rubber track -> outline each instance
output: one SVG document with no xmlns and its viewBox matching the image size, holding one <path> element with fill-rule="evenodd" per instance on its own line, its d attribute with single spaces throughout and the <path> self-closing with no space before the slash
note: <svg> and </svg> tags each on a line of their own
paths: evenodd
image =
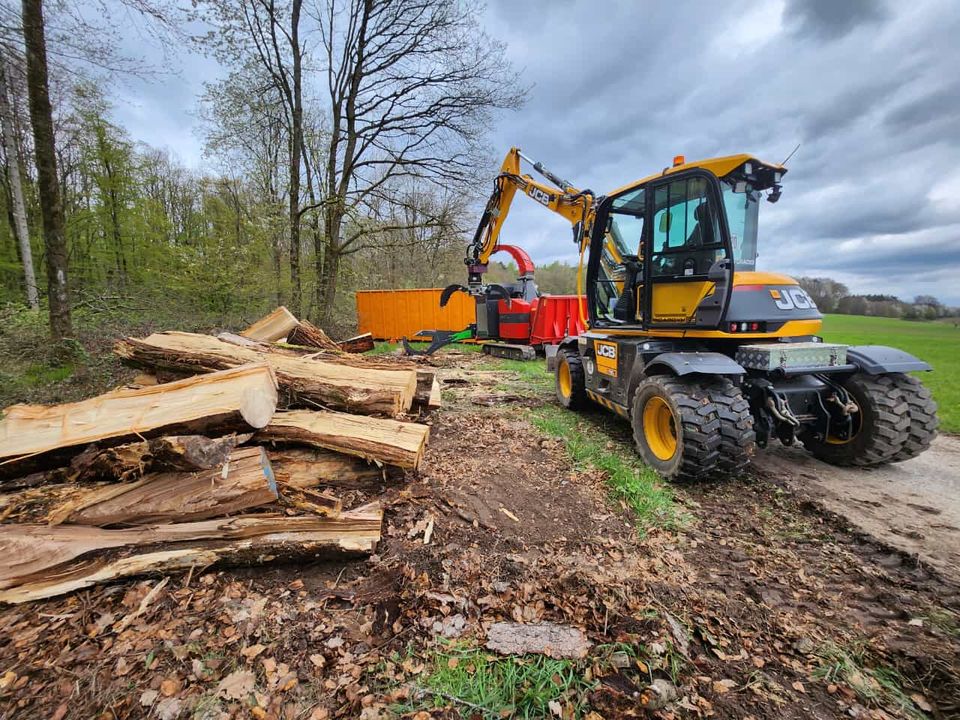
<svg viewBox="0 0 960 720">
<path fill-rule="evenodd" d="M 900 450 L 891 458 L 890 462 L 898 462 L 915 457 L 927 449 L 936 436 L 939 423 L 937 412 L 937 403 L 933 400 L 930 390 L 917 378 L 905 374 L 895 373 L 888 376 L 900 390 L 908 406 L 909 425 L 907 438 Z"/>
<path fill-rule="evenodd" d="M 733 475 L 740 474 L 749 464 L 756 451 L 756 437 L 753 418 L 748 401 L 743 396 L 741 389 L 727 378 L 717 378 L 708 387 L 709 397 L 716 407 L 720 423 L 721 441 L 719 451 L 718 469 L 724 474 Z"/>
<path fill-rule="evenodd" d="M 705 478 L 715 472 L 720 455 L 720 420 L 715 406 L 705 388 L 697 383 L 667 376 L 657 376 L 656 380 L 661 386 L 665 395 L 670 395 L 675 401 L 680 413 L 683 452 L 677 477 L 684 480 L 697 480 Z"/>
</svg>

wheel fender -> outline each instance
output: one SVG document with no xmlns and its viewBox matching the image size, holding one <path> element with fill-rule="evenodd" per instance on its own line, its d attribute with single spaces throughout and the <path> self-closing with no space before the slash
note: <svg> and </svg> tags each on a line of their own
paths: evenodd
<svg viewBox="0 0 960 720">
<path fill-rule="evenodd" d="M 657 355 L 644 366 L 643 375 L 672 374 L 680 377 L 696 373 L 707 375 L 741 376 L 745 374 L 745 369 L 731 358 L 720 353 L 710 352 L 668 352 Z"/>
<path fill-rule="evenodd" d="M 559 344 L 553 345 L 545 345 L 544 348 L 546 360 L 546 367 L 548 372 L 554 372 L 556 369 L 560 350 L 570 348 L 576 349 L 577 345 L 577 337 L 565 337 Z"/>
<path fill-rule="evenodd" d="M 870 375 L 875 375 L 887 373 L 901 373 L 917 371 L 931 371 L 932 367 L 924 361 L 900 349 L 886 346 L 872 345 L 852 346 L 847 349 L 847 356 L 848 362 L 856 365 L 864 372 Z"/>
</svg>

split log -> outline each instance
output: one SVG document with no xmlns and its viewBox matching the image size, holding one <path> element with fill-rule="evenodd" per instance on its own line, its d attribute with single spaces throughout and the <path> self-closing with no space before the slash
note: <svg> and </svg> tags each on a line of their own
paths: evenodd
<svg viewBox="0 0 960 720">
<path fill-rule="evenodd" d="M 429 426 L 386 419 L 372 418 L 339 413 L 302 410 L 294 410 L 278 413 L 270 424 L 254 436 L 257 441 L 269 441 L 292 442 L 331 450 L 405 468 L 415 468 L 419 465 L 429 433 Z"/>
<path fill-rule="evenodd" d="M 372 553 L 379 539 L 383 513 L 378 506 L 366 506 L 334 518 L 257 515 L 113 530 L 71 525 L 0 525 L 0 602 L 15 603 L 59 595 L 96 584 L 147 573 L 163 573 L 216 564 L 258 564 L 280 559 L 357 556 Z"/>
<path fill-rule="evenodd" d="M 175 370 L 196 372 L 211 371 L 252 362 L 265 362 L 274 370 L 280 386 L 296 393 L 299 398 L 324 406 L 364 414 L 399 414 L 410 408 L 416 387 L 416 374 L 412 370 L 402 369 L 391 370 L 350 366 L 238 346 L 210 336 L 178 332 L 156 333 L 142 340 L 130 338 L 119 341 L 115 346 L 115 353 L 136 364 Z"/>
<path fill-rule="evenodd" d="M 334 341 L 320 328 L 307 321 L 302 321 L 287 335 L 287 342 L 294 345 L 313 347 L 329 350 L 335 352 L 342 351 L 338 344 Z"/>
<path fill-rule="evenodd" d="M 368 333 L 356 336 L 337 343 L 342 351 L 350 353 L 363 353 L 374 349 L 374 343 L 372 333 Z"/>
<path fill-rule="evenodd" d="M 326 486 L 348 489 L 368 489 L 379 487 L 386 478 L 399 472 L 391 468 L 381 467 L 360 458 L 323 449 L 296 447 L 286 447 L 267 450 L 278 484 L 304 489 Z"/>
<path fill-rule="evenodd" d="M 262 318 L 246 329 L 240 334 L 253 340 L 271 342 L 283 339 L 297 326 L 299 321 L 285 306 L 280 306 L 266 316 Z"/>
<path fill-rule="evenodd" d="M 219 438 L 210 438 L 198 435 L 162 437 L 103 449 L 93 444 L 71 460 L 69 468 L 63 473 L 64 479 L 73 482 L 112 481 L 126 482 L 136 480 L 149 470 L 155 471 L 164 470 L 196 471 L 217 467 L 223 464 L 236 446 L 249 439 L 250 435 L 231 435 Z"/>
<path fill-rule="evenodd" d="M 415 404 L 426 410 L 432 410 L 441 407 L 440 385 L 433 370 L 421 368 L 417 370 L 417 389 L 414 398 Z"/>
<path fill-rule="evenodd" d="M 63 523 L 103 527 L 161 522 L 185 522 L 221 516 L 270 503 L 278 498 L 277 486 L 265 449 L 258 447 L 236 449 L 220 467 L 191 473 L 175 472 L 150 473 L 135 483 L 119 484 L 97 489 L 54 510 L 48 518 L 51 525 Z"/>
<path fill-rule="evenodd" d="M 281 504 L 285 505 L 326 517 L 338 517 L 342 511 L 342 503 L 341 499 L 327 492 L 319 492 L 308 489 L 279 484 L 277 485 L 281 490 Z"/>
<path fill-rule="evenodd" d="M 264 427 L 275 412 L 277 401 L 276 378 L 268 365 L 254 364 L 165 384 L 135 389 L 121 389 L 81 402 L 52 406 L 19 405 L 8 408 L 0 426 L 0 477 L 15 477 L 40 467 L 52 467 L 51 462 L 66 464 L 64 457 L 67 450 L 95 442 L 112 445 L 162 434 L 188 434 L 206 431 L 216 434 Z"/>
</svg>

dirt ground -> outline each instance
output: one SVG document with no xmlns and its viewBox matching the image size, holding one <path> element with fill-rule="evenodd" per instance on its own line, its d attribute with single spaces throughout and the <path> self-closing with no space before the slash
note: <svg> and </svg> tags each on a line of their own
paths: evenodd
<svg viewBox="0 0 960 720">
<path fill-rule="evenodd" d="M 786 480 L 795 492 L 808 495 L 830 511 L 842 515 L 866 533 L 916 557 L 918 562 L 927 564 L 960 583 L 960 437 L 940 435 L 926 453 L 909 461 L 870 470 L 836 468 L 817 461 L 801 449 L 778 446 L 758 456 L 755 463 L 759 471 Z"/>
<path fill-rule="evenodd" d="M 611 500 L 603 469 L 573 462 L 564 441 L 543 435 L 530 423 L 530 411 L 556 412 L 548 385 L 532 383 L 477 356 L 452 354 L 440 360 L 445 407 L 431 418 L 432 432 L 423 467 L 386 492 L 384 541 L 367 562 L 309 564 L 203 571 L 91 589 L 65 598 L 0 609 L 0 718 L 311 718 L 510 718 L 511 711 L 485 713 L 456 697 L 422 691 L 436 659 L 449 645 L 482 646 L 488 626 L 494 621 L 553 622 L 582 628 L 594 648 L 577 666 L 590 688 L 579 696 L 559 698 L 554 716 L 595 720 L 629 717 L 692 718 L 960 718 L 960 589 L 928 528 L 931 521 L 954 525 L 945 504 L 914 485 L 915 497 L 883 490 L 880 474 L 858 475 L 850 481 L 786 450 L 773 452 L 742 478 L 674 487 L 681 524 L 638 532 L 626 507 Z M 843 491 L 872 499 L 886 491 L 899 503 L 942 509 L 907 521 L 892 509 L 888 526 L 915 530 L 929 540 L 922 551 L 900 543 L 904 536 L 868 532 L 866 523 L 831 510 Z M 627 424 L 596 410 L 583 421 L 608 434 L 611 450 L 632 452 Z M 665 707 L 649 709 L 651 680 L 670 683 L 677 697 Z M 945 439 L 936 448 L 956 460 L 955 439 Z M 125 623 L 152 589 L 150 606 Z M 918 473 L 920 459 L 895 472 Z M 862 490 L 865 476 L 878 483 L 874 491 Z M 946 459 L 932 464 L 947 475 Z"/>
</svg>

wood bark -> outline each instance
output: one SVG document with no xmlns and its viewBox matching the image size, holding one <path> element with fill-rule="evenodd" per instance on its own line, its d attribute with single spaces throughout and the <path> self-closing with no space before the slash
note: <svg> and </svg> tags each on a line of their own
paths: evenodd
<svg viewBox="0 0 960 720">
<path fill-rule="evenodd" d="M 68 257 L 64 213 L 57 169 L 54 128 L 49 93 L 45 31 L 42 0 L 22 0 L 23 27 L 27 64 L 27 82 L 38 182 L 38 191 L 44 237 L 45 255 L 48 283 L 48 297 L 51 334 L 55 341 L 72 336 L 71 311 L 68 290 Z"/>
<path fill-rule="evenodd" d="M 285 306 L 281 306 L 262 318 L 240 333 L 241 336 L 257 341 L 266 342 L 272 342 L 286 338 L 290 332 L 298 326 L 298 320 Z"/>
<path fill-rule="evenodd" d="M 334 341 L 320 328 L 307 321 L 301 321 L 290 333 L 287 337 L 287 342 L 294 345 L 320 348 L 336 352 L 341 352 L 340 346 Z"/>
<path fill-rule="evenodd" d="M 326 449 L 405 468 L 415 468 L 419 466 L 429 434 L 429 426 L 386 419 L 365 417 L 340 413 L 303 410 L 292 410 L 277 413 L 269 424 L 255 435 L 255 440 L 295 443 Z"/>
<path fill-rule="evenodd" d="M 27 302 L 30 308 L 35 310 L 39 309 L 39 300 L 22 186 L 22 179 L 19 161 L 19 150 L 14 125 L 12 108 L 9 97 L 6 55 L 0 50 L 0 122 L 7 161 L 6 168 L 12 203 L 13 229 L 18 243 L 23 270 Z"/>
<path fill-rule="evenodd" d="M 361 458 L 328 450 L 308 447 L 278 447 L 267 450 L 278 484 L 305 489 L 327 486 L 348 489 L 369 489 L 379 487 L 385 479 L 400 472 L 387 467 L 380 467 Z"/>
<path fill-rule="evenodd" d="M 350 511 L 334 518 L 257 515 L 113 530 L 71 525 L 54 526 L 29 524 L 0 526 L 0 602 L 15 603 L 59 595 L 96 584 L 147 573 L 175 571 L 218 564 L 258 564 L 280 559 L 356 556 L 371 553 L 379 540 L 383 513 L 377 504 Z"/>
<path fill-rule="evenodd" d="M 171 383 L 135 389 L 124 388 L 80 402 L 52 406 L 18 405 L 8 408 L 0 426 L 0 477 L 14 477 L 46 454 L 53 454 L 50 460 L 60 459 L 54 452 L 98 442 L 115 445 L 140 437 L 151 437 L 168 433 L 187 434 L 207 430 L 217 434 L 264 427 L 275 412 L 277 400 L 276 377 L 267 365 L 253 364 L 220 372 L 193 377 Z"/>
<path fill-rule="evenodd" d="M 221 466 L 237 446 L 251 436 L 231 434 L 220 438 L 210 438 L 202 435 L 170 436 L 105 448 L 93 444 L 71 460 L 70 465 L 63 474 L 67 481 L 79 483 L 98 481 L 116 481 L 127 482 L 137 480 L 149 471 L 174 470 L 192 472 Z"/>
<path fill-rule="evenodd" d="M 340 342 L 338 344 L 341 350 L 350 353 L 363 353 L 374 349 L 374 343 L 372 333 L 367 333 L 356 336 Z"/>
<path fill-rule="evenodd" d="M 406 369 L 388 370 L 330 363 L 281 352 L 263 352 L 255 348 L 238 346 L 210 336 L 176 332 L 166 332 L 152 335 L 142 340 L 128 338 L 117 343 L 114 350 L 120 356 L 137 364 L 158 368 L 195 372 L 210 371 L 255 362 L 265 362 L 274 370 L 281 387 L 293 391 L 300 400 L 322 406 L 364 414 L 383 414 L 396 415 L 409 410 L 416 388 L 416 373 Z"/>
<path fill-rule="evenodd" d="M 107 527 L 111 526 L 165 522 L 188 522 L 226 515 L 273 502 L 278 498 L 277 484 L 264 448 L 252 447 L 234 450 L 223 464 L 211 469 L 191 473 L 177 472 L 149 473 L 137 482 L 101 487 L 55 509 L 48 518 L 51 524 L 63 523 Z"/>
</svg>

